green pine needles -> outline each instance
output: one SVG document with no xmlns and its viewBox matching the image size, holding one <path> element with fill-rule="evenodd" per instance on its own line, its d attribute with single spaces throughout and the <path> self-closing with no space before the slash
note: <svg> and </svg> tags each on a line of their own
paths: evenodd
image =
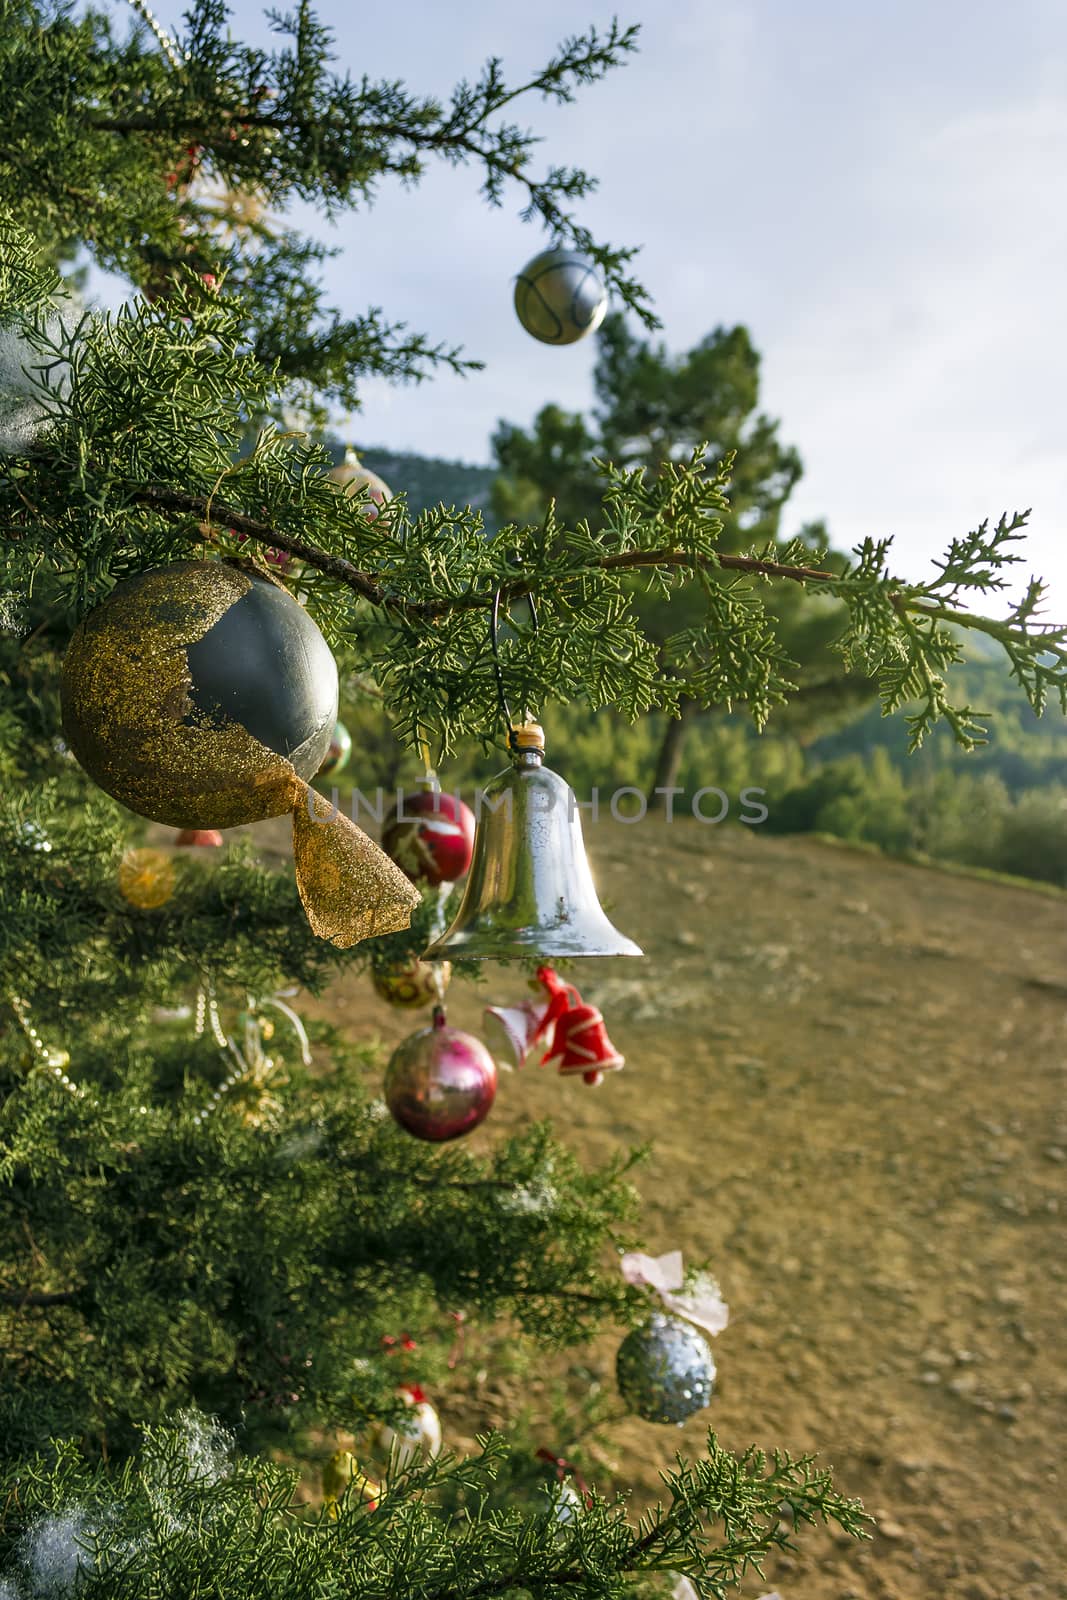
<svg viewBox="0 0 1067 1600">
<path fill-rule="evenodd" d="M 914 746 L 942 718 L 965 747 L 983 742 L 980 711 L 953 703 L 948 676 L 963 656 L 960 630 L 980 630 L 999 642 L 1036 712 L 1051 694 L 1067 709 L 1067 629 L 1039 620 L 1043 586 L 1035 579 L 1003 619 L 967 610 L 966 594 L 1003 592 L 1009 582 L 1025 513 L 956 540 L 927 582 L 903 581 L 888 566 L 890 541 L 865 541 L 844 571 L 811 567 L 804 546 L 774 543 L 739 554 L 718 549 L 732 457 L 710 466 L 699 449 L 686 461 L 665 463 L 656 478 L 603 463 L 603 525 L 565 526 L 551 509 L 538 527 L 507 526 L 488 538 L 476 513 L 441 507 L 411 519 L 400 495 L 374 523 L 326 475 L 326 449 L 269 423 L 241 455 L 250 423 L 284 398 L 278 375 L 251 352 L 255 329 L 244 303 L 182 269 L 165 300 L 136 302 L 113 315 L 63 318 L 31 238 L 9 221 L 0 234 L 0 316 L 32 379 L 22 440 L 0 462 L 0 530 L 9 592 L 29 573 L 76 616 L 132 572 L 207 548 L 223 553 L 281 550 L 299 562 L 306 603 L 348 669 L 375 679 L 399 733 L 412 745 L 428 735 L 445 754 L 464 737 L 491 738 L 499 714 L 486 617 L 495 590 L 511 603 L 531 593 L 538 601 L 539 628 L 514 626 L 502 649 L 505 689 L 511 703 L 536 706 L 579 699 L 631 718 L 654 706 L 676 712 L 684 695 L 703 705 L 746 705 L 760 727 L 795 686 L 760 589 L 770 579 L 788 579 L 844 602 L 849 617 L 835 644 L 847 663 L 877 678 L 886 713 L 918 700 L 910 720 Z M 704 620 L 657 644 L 642 627 L 627 580 L 636 573 L 662 594 L 693 584 L 703 599 Z"/>
<path fill-rule="evenodd" d="M 361 1431 L 375 1418 L 399 1416 L 397 1365 L 384 1341 L 407 1328 L 418 1333 L 420 1381 L 442 1379 L 455 1325 L 445 1308 L 458 1308 L 479 1323 L 504 1318 L 550 1347 L 584 1342 L 605 1321 L 631 1323 L 647 1309 L 610 1260 L 631 1244 L 635 1202 L 626 1155 L 587 1173 L 542 1125 L 498 1144 L 486 1159 L 453 1145 L 428 1161 L 426 1147 L 401 1131 L 362 1086 L 365 1070 L 382 1071 L 375 1050 L 354 1051 L 330 1033 L 320 1033 L 311 1077 L 284 1037 L 272 1044 L 273 1074 L 217 1092 L 234 1066 L 186 1020 L 132 1026 L 115 1016 L 68 1036 L 70 1088 L 48 1064 L 5 1071 L 0 1156 L 0 1208 L 7 1238 L 0 1306 L 6 1356 L 0 1413 L 4 1452 L 31 1452 L 50 1434 L 80 1436 L 109 1457 L 129 1452 L 139 1426 L 191 1402 L 240 1430 L 246 1449 L 284 1440 L 294 1450 L 321 1429 Z"/>
<path fill-rule="evenodd" d="M 153 1600 L 240 1596 L 244 1600 L 349 1600 L 354 1594 L 381 1600 L 516 1600 L 522 1595 L 602 1597 L 665 1592 L 664 1586 L 641 1587 L 641 1580 L 687 1576 L 701 1600 L 719 1600 L 774 1550 L 790 1549 L 792 1528 L 823 1521 L 855 1536 L 867 1520 L 856 1503 L 843 1499 L 809 1458 L 752 1451 L 733 1457 L 709 1433 L 707 1458 L 665 1476 L 666 1501 L 634 1525 L 620 1502 L 594 1500 L 562 1521 L 554 1498 L 534 1517 L 493 1505 L 494 1482 L 508 1463 L 507 1447 L 499 1435 L 483 1438 L 479 1454 L 461 1462 L 448 1457 L 392 1475 L 387 1493 L 373 1510 L 349 1493 L 334 1518 L 310 1518 L 292 1509 L 293 1476 L 276 1466 L 231 1455 L 227 1438 L 192 1412 L 176 1428 L 148 1431 L 141 1451 L 117 1477 L 92 1468 L 69 1446 L 55 1464 L 35 1461 L 0 1485 L 19 1505 L 4 1531 L 0 1584 L 27 1582 L 34 1594 L 78 1592 L 89 1600 Z M 713 1556 L 708 1554 L 709 1530 L 721 1530 Z"/>
</svg>

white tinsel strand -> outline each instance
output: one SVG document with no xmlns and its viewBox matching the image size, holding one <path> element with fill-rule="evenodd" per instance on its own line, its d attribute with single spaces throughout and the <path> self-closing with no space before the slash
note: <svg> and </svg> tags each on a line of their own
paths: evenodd
<svg viewBox="0 0 1067 1600">
<path fill-rule="evenodd" d="M 44 1517 L 31 1528 L 24 1537 L 19 1551 L 34 1597 L 58 1596 L 72 1593 L 80 1575 L 91 1566 L 91 1557 L 86 1547 L 93 1534 L 84 1511 L 76 1507 L 61 1514 Z"/>
<path fill-rule="evenodd" d="M 234 1436 L 214 1419 L 192 1409 L 184 1409 L 177 1414 L 176 1421 L 180 1431 L 181 1454 L 188 1481 L 216 1485 L 230 1475 L 235 1444 Z"/>
<path fill-rule="evenodd" d="M 518 1186 L 510 1190 L 500 1192 L 497 1197 L 497 1203 L 500 1209 L 511 1214 L 550 1214 L 557 1209 L 559 1200 L 558 1191 L 554 1185 L 541 1179 L 537 1179 L 531 1184 Z"/>
<path fill-rule="evenodd" d="M 35 370 L 43 365 L 45 359 L 31 344 L 20 327 L 12 325 L 0 328 L 0 454 L 19 454 L 31 449 L 48 417 L 46 398 Z M 67 362 L 50 363 L 49 386 L 57 394 L 64 393 L 69 383 L 69 366 Z M 70 331 L 75 323 L 70 313 L 50 319 L 50 332 Z"/>
<path fill-rule="evenodd" d="M 260 1001 L 259 1005 L 270 1005 L 286 1016 L 292 1026 L 300 1047 L 302 1063 L 305 1067 L 312 1065 L 312 1059 L 308 1037 L 301 1019 L 297 1013 L 282 1000 L 277 995 Z"/>
<path fill-rule="evenodd" d="M 272 1006 L 289 1020 L 299 1045 L 304 1066 L 310 1065 L 312 1059 L 307 1034 L 299 1015 L 277 996 L 257 1000 L 252 996 L 247 997 L 247 1011 L 243 1031 L 243 1045 L 224 1031 L 215 997 L 206 998 L 203 990 L 197 996 L 196 1029 L 198 1037 L 204 1033 L 206 1020 L 221 1051 L 233 1060 L 234 1066 L 226 1078 L 194 1116 L 194 1123 L 199 1125 L 217 1108 L 225 1095 L 273 1069 L 274 1062 L 263 1050 L 261 1024 L 256 1012 L 264 1005 Z"/>
<path fill-rule="evenodd" d="M 178 69 L 190 58 L 179 51 L 173 39 L 160 23 L 144 0 L 129 0 L 129 4 L 145 22 L 157 39 L 164 54 L 173 68 Z"/>
</svg>

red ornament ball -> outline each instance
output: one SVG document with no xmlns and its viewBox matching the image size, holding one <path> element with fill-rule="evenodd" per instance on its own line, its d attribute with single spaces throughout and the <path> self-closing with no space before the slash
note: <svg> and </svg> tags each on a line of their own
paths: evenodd
<svg viewBox="0 0 1067 1600">
<path fill-rule="evenodd" d="M 457 795 L 448 794 L 434 787 L 427 787 L 403 796 L 384 820 L 381 847 L 411 879 L 433 887 L 445 882 L 454 882 L 467 872 L 473 855 L 475 820 L 473 812 Z"/>
<path fill-rule="evenodd" d="M 497 1084 L 497 1066 L 485 1046 L 476 1037 L 446 1025 L 444 1011 L 437 1010 L 432 1026 L 418 1031 L 399 1045 L 386 1068 L 385 1100 L 395 1120 L 408 1132 L 427 1141 L 442 1142 L 465 1135 L 485 1119 L 494 1101 Z"/>
</svg>

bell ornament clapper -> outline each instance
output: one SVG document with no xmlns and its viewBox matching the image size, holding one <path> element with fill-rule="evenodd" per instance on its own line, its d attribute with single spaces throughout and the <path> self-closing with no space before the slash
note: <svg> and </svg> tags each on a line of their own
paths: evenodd
<svg viewBox="0 0 1067 1600">
<path fill-rule="evenodd" d="M 460 958 L 501 961 L 535 958 L 641 956 L 641 948 L 614 927 L 600 906 L 586 855 L 578 806 L 572 790 L 560 776 L 543 765 L 544 735 L 538 724 L 527 723 L 510 731 L 511 765 L 492 779 L 482 793 L 472 861 L 459 910 L 450 928 L 425 952 L 425 959 Z"/>
</svg>

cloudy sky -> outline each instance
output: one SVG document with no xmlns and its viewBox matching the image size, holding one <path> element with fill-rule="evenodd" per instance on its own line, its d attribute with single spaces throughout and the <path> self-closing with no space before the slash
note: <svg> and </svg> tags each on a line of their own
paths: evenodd
<svg viewBox="0 0 1067 1600">
<path fill-rule="evenodd" d="M 602 240 L 643 245 L 637 272 L 652 291 L 670 348 L 682 351 L 718 324 L 746 323 L 763 355 L 763 403 L 806 463 L 787 527 L 824 515 L 837 544 L 894 534 L 900 573 L 918 577 L 950 536 L 1002 511 L 1033 506 L 1027 563 L 1054 581 L 1055 611 L 1067 613 L 1067 414 L 1063 378 L 1067 324 L 1067 9 L 1061 1 L 907 0 L 861 5 L 849 0 L 639 0 L 628 8 L 620 2 L 620 21 L 643 23 L 640 53 L 568 108 L 527 101 L 519 117 L 544 135 L 539 159 L 582 165 L 601 180 L 582 217 Z M 415 192 L 384 186 L 372 211 L 348 217 L 329 233 L 344 252 L 328 269 L 335 301 L 352 312 L 371 304 L 488 362 L 484 374 L 398 389 L 374 383 L 349 431 L 355 441 L 484 463 L 497 419 L 525 424 L 550 399 L 577 410 L 591 404 L 592 340 L 563 350 L 537 345 L 515 323 L 510 280 L 543 236 L 518 220 L 519 193 L 497 212 L 478 200 L 475 171 L 440 167 Z M 405 79 L 412 89 L 442 95 L 496 53 L 513 81 L 542 65 L 563 38 L 613 13 L 549 0 L 523 7 L 478 0 L 362 7 L 355 22 L 345 0 L 319 0 L 319 14 L 336 29 L 339 61 L 356 75 Z M 265 42 L 269 36 L 259 3 L 236 0 L 233 31 Z M 160 2 L 160 19 L 175 23 L 181 3 Z"/>
</svg>

